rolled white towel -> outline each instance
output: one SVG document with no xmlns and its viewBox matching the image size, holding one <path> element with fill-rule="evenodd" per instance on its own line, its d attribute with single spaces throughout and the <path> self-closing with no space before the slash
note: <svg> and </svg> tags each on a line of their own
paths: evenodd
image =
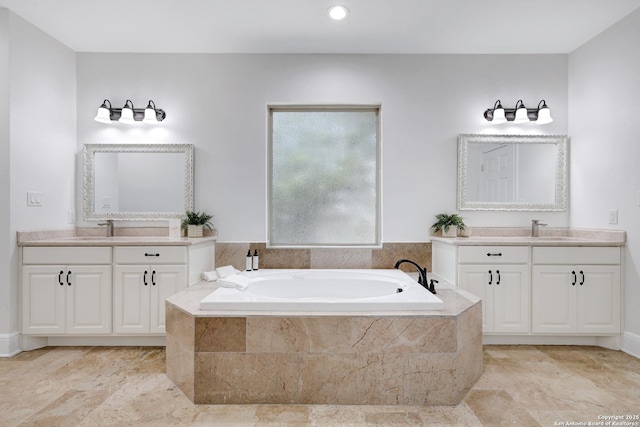
<svg viewBox="0 0 640 427">
<path fill-rule="evenodd" d="M 202 273 L 202 279 L 209 282 L 217 280 L 218 276 L 216 271 L 206 271 Z"/>
<path fill-rule="evenodd" d="M 239 273 L 240 272 L 233 267 L 233 266 L 229 265 L 221 267 L 217 268 L 216 267 L 216 271 L 218 278 L 223 278 L 227 276 Z"/>
<path fill-rule="evenodd" d="M 248 287 L 251 279 L 249 277 L 238 274 L 232 274 L 221 278 L 219 277 L 217 281 L 224 287 L 233 288 L 243 291 Z"/>
</svg>

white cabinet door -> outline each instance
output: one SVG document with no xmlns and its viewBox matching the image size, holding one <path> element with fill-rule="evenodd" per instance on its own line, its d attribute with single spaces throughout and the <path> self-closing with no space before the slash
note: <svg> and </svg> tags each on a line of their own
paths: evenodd
<svg viewBox="0 0 640 427">
<path fill-rule="evenodd" d="M 491 266 L 483 265 L 459 265 L 458 270 L 458 286 L 478 297 L 482 299 L 482 327 L 484 333 L 493 332 L 494 319 L 493 296 L 493 289 L 488 285 L 489 281 L 489 271 L 492 270 Z"/>
<path fill-rule="evenodd" d="M 47 265 L 49 266 L 25 266 L 22 270 L 22 333 L 26 335 L 44 335 L 61 334 L 65 332 L 65 303 L 66 287 L 64 266 Z"/>
<path fill-rule="evenodd" d="M 606 265 L 596 266 L 578 265 L 574 266 L 564 265 L 533 266 L 533 290 L 532 294 L 533 304 L 533 333 L 579 333 L 604 334 L 620 332 L 620 267 Z"/>
<path fill-rule="evenodd" d="M 149 329 L 150 298 L 151 278 L 151 271 L 149 266 L 131 265 L 119 265 L 115 266 L 114 295 L 114 333 L 148 333 Z"/>
<path fill-rule="evenodd" d="M 529 332 L 529 306 L 530 302 L 529 293 L 530 289 L 529 270 L 527 265 L 460 265 L 458 269 L 458 281 L 459 287 L 466 290 L 482 299 L 483 321 L 483 333 L 524 333 Z"/>
<path fill-rule="evenodd" d="M 66 333 L 73 334 L 99 334 L 111 332 L 111 300 L 111 266 L 68 266 L 66 270 L 68 274 L 64 280 L 68 280 L 66 288 Z"/>
<path fill-rule="evenodd" d="M 530 324 L 529 318 L 530 296 L 530 285 L 529 268 L 525 265 L 495 265 L 493 271 L 493 281 L 491 286 L 493 290 L 493 331 L 503 333 L 525 333 L 529 332 Z"/>
<path fill-rule="evenodd" d="M 184 265 L 151 265 L 152 277 L 152 281 L 150 297 L 150 333 L 165 333 L 165 299 L 186 287 L 187 267 Z"/>
<path fill-rule="evenodd" d="M 116 333 L 165 333 L 165 299 L 186 287 L 187 265 L 117 265 L 115 269 L 114 294 L 114 308 L 115 318 L 114 327 Z"/>
<path fill-rule="evenodd" d="M 39 266 L 23 266 L 22 275 L 22 287 L 23 333 L 35 335 L 76 334 L 102 334 L 111 332 L 111 266 L 57 266 L 53 265 Z"/>
<path fill-rule="evenodd" d="M 580 266 L 578 271 L 577 300 L 577 333 L 620 333 L 620 266 Z"/>
<path fill-rule="evenodd" d="M 576 333 L 576 286 L 578 286 L 578 273 L 573 266 L 565 266 L 546 265 L 542 266 L 533 266 L 532 272 L 532 333 Z"/>
</svg>

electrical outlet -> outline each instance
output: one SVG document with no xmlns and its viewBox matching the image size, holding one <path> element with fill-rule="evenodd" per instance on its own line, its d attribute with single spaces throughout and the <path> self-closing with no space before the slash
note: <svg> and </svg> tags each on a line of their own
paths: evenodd
<svg viewBox="0 0 640 427">
<path fill-rule="evenodd" d="M 34 207 L 41 207 L 42 205 L 42 192 L 28 191 L 27 194 L 27 206 Z"/>
<path fill-rule="evenodd" d="M 73 210 L 69 210 L 68 213 L 68 223 L 73 224 L 75 223 L 75 211 Z"/>
<path fill-rule="evenodd" d="M 618 210 L 616 209 L 610 209 L 609 212 L 609 224 L 617 224 L 618 222 Z"/>
</svg>

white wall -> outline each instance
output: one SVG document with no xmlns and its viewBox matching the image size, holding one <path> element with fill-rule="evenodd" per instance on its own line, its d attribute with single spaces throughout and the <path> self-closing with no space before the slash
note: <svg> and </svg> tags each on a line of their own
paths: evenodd
<svg viewBox="0 0 640 427">
<path fill-rule="evenodd" d="M 10 278 L 9 274 L 13 249 L 11 243 L 10 216 L 10 144 L 9 121 L 10 116 L 9 89 L 9 10 L 0 8 L 0 242 L 4 242 L 0 247 L 0 354 L 7 354 L 11 352 L 9 343 L 11 328 L 11 296 L 10 287 L 7 282 Z"/>
<path fill-rule="evenodd" d="M 638 116 L 638 101 L 640 97 L 640 11 L 637 11 L 569 55 L 569 83 L 570 132 L 573 141 L 571 155 L 571 225 L 575 227 L 610 228 L 627 230 L 627 244 L 625 250 L 624 290 L 625 332 L 636 335 L 637 345 L 636 354 L 640 354 L 640 265 L 640 166 L 640 120 Z M 608 209 L 619 209 L 619 225 L 608 225 Z"/>
<path fill-rule="evenodd" d="M 18 251 L 16 245 L 16 230 L 58 229 L 71 227 L 67 220 L 68 209 L 74 209 L 75 197 L 75 170 L 76 128 L 76 92 L 75 53 L 21 18 L 5 9 L 0 24 L 8 34 L 9 103 L 10 111 L 8 122 L 9 146 L 0 142 L 3 152 L 9 155 L 1 158 L 10 165 L 8 188 L 0 178 L 2 200 L 10 203 L 10 217 L 6 218 L 0 213 L 0 226 L 9 233 L 0 233 L 9 252 L 0 252 L 2 263 L 8 262 L 5 268 L 0 268 L 0 292 L 3 304 L 8 302 L 8 307 L 1 307 L 0 333 L 10 334 L 19 330 L 18 313 Z M 43 196 L 42 207 L 26 207 L 26 191 L 40 191 Z"/>
<path fill-rule="evenodd" d="M 567 134 L 567 55 L 234 55 L 180 54 L 106 54 L 78 53 L 77 58 L 78 151 L 83 143 L 125 142 L 165 142 L 195 144 L 195 209 L 214 213 L 220 241 L 266 241 L 266 190 L 266 107 L 268 103 L 382 103 L 383 180 L 383 242 L 427 241 L 429 228 L 436 213 L 456 210 L 457 134 L 462 133 L 530 133 Z M 119 108 L 129 99 L 142 109 L 150 98 L 168 114 L 166 120 L 156 128 L 143 125 L 105 125 L 92 120 L 98 107 L 106 97 Z M 492 106 L 498 97 L 506 107 L 513 107 L 519 98 L 532 108 L 544 97 L 552 110 L 555 121 L 549 125 L 491 126 L 483 117 L 484 110 Z M 569 213 L 546 213 L 462 212 L 468 225 L 497 226 L 528 226 L 534 216 L 553 226 L 568 226 Z M 82 206 L 79 192 L 77 207 L 80 213 Z M 81 190 L 80 173 L 76 189 Z"/>
</svg>

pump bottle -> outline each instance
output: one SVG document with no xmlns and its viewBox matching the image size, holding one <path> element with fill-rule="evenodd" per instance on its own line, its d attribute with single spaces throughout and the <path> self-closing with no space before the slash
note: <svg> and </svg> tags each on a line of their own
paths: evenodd
<svg viewBox="0 0 640 427">
<path fill-rule="evenodd" d="M 252 265 L 253 270 L 258 270 L 259 268 L 259 258 L 257 248 L 254 252 L 253 256 Z"/>
</svg>

